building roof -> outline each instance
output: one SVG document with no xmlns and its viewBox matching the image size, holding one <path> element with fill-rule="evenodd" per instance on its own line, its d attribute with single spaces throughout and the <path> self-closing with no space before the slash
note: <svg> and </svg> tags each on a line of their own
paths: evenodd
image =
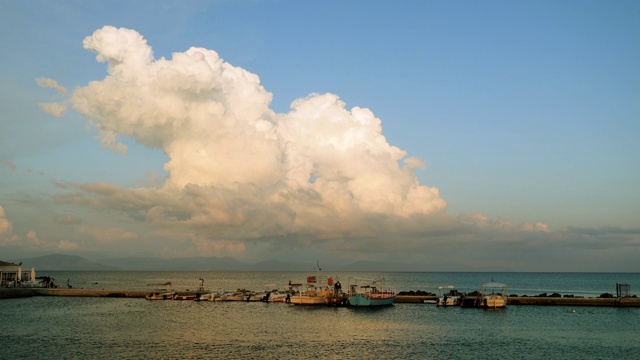
<svg viewBox="0 0 640 360">
<path fill-rule="evenodd" d="M 18 264 L 2 261 L 0 259 L 0 266 L 19 266 Z"/>
</svg>

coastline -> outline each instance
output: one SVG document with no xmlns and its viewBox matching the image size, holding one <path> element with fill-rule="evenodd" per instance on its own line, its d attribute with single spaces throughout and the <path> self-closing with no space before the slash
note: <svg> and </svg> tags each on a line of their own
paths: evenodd
<svg viewBox="0 0 640 360">
<path fill-rule="evenodd" d="M 4 299 L 21 298 L 38 296 L 92 297 L 121 298 L 144 298 L 150 291 L 130 290 L 113 290 L 46 288 L 4 288 L 0 290 L 0 300 Z M 524 297 L 508 297 L 508 305 L 553 306 L 595 306 L 618 307 L 640 307 L 640 298 L 635 297 L 605 298 L 578 298 L 556 297 Z M 394 303 L 407 303 L 424 304 L 424 300 L 436 300 L 437 296 L 396 295 Z"/>
</svg>

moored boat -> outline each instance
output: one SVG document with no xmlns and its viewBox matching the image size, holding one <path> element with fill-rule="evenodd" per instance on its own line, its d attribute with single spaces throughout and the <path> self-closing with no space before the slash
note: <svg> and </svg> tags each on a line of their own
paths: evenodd
<svg viewBox="0 0 640 360">
<path fill-rule="evenodd" d="M 196 300 L 197 295 L 195 294 L 178 294 L 174 295 L 174 300 L 192 300 L 190 301 Z"/>
<path fill-rule="evenodd" d="M 367 307 L 384 306 L 393 304 L 395 297 L 395 291 L 386 285 L 384 279 L 379 280 L 375 280 L 360 278 L 354 278 L 354 283 L 349 283 L 349 303 L 351 306 L 362 307 Z"/>
<path fill-rule="evenodd" d="M 328 298 L 334 294 L 335 289 L 332 277 L 320 277 L 320 267 L 318 262 L 316 269 L 318 274 L 314 276 L 307 276 L 304 291 L 300 291 L 290 296 L 290 303 L 297 305 L 324 305 L 328 304 Z M 298 289 L 302 288 L 302 284 L 289 284 L 289 287 Z"/>
<path fill-rule="evenodd" d="M 439 286 L 438 288 L 439 292 L 439 296 L 437 302 L 437 306 L 456 306 L 460 305 L 460 296 L 458 292 L 453 285 L 447 285 L 445 286 Z"/>
<path fill-rule="evenodd" d="M 162 288 L 158 287 L 150 291 L 145 297 L 148 300 L 171 300 L 176 294 L 176 292 L 172 290 L 166 288 Z M 155 283 L 147 284 L 148 287 L 155 286 L 170 286 L 173 284 L 169 281 L 161 283 Z"/>
<path fill-rule="evenodd" d="M 314 283 L 307 283 L 304 291 L 300 291 L 290 296 L 290 303 L 297 305 L 325 305 L 327 302 L 327 297 L 328 291 L 318 286 Z M 292 287 L 302 286 L 302 284 L 292 284 Z"/>
<path fill-rule="evenodd" d="M 276 289 L 276 284 L 272 283 L 273 284 L 267 284 L 265 285 L 266 291 L 263 298 L 262 297 L 262 301 L 267 302 L 286 302 L 286 297 L 288 293 L 283 291 L 280 291 L 277 287 Z"/>
<path fill-rule="evenodd" d="M 506 289 L 507 287 L 505 284 L 492 282 L 484 284 L 483 285 L 478 297 L 479 302 L 479 306 L 486 308 L 502 308 L 506 307 L 507 303 L 507 293 Z"/>
<path fill-rule="evenodd" d="M 148 300 L 172 300 L 176 292 L 163 290 L 157 290 L 159 291 L 154 291 L 149 293 L 144 297 Z"/>
</svg>

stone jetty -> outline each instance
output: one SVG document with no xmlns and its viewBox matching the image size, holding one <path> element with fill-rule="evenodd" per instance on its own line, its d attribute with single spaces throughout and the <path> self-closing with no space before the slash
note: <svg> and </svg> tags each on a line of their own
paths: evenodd
<svg viewBox="0 0 640 360">
<path fill-rule="evenodd" d="M 550 297 L 524 296 L 520 297 L 512 296 L 507 299 L 507 305 L 526 305 L 549 306 L 598 306 L 621 307 L 640 307 L 640 298 L 634 297 L 589 298 L 571 297 Z M 425 301 L 436 301 L 438 297 L 434 296 L 398 295 L 395 299 L 394 303 L 424 303 Z"/>
<path fill-rule="evenodd" d="M 49 288 L 4 288 L 0 290 L 0 299 L 40 296 L 58 296 L 81 297 L 99 297 L 122 298 L 145 298 L 145 296 L 150 291 L 123 290 L 106 290 L 84 289 Z"/>
<path fill-rule="evenodd" d="M 134 290 L 112 290 L 49 288 L 0 288 L 0 299 L 17 298 L 39 296 L 94 297 L 117 298 L 139 298 L 143 299 L 150 291 Z M 541 306 L 596 306 L 619 307 L 640 307 L 640 298 L 636 297 L 600 297 L 596 298 L 535 296 L 510 296 L 508 299 L 508 306 L 530 305 Z M 433 295 L 396 295 L 394 303 L 408 303 L 425 304 L 425 300 L 433 302 L 438 298 Z"/>
</svg>

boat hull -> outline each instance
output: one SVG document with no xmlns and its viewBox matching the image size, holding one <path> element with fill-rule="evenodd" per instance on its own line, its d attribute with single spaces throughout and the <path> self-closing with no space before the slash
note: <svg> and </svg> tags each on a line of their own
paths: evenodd
<svg viewBox="0 0 640 360">
<path fill-rule="evenodd" d="M 349 297 L 349 303 L 351 306 L 364 307 L 387 306 L 393 304 L 395 296 L 383 297 L 369 297 L 358 294 Z"/>
<path fill-rule="evenodd" d="M 502 308 L 506 307 L 507 301 L 502 296 L 488 295 L 489 296 L 485 296 L 482 300 L 481 305 L 486 308 Z"/>
<path fill-rule="evenodd" d="M 451 296 L 451 297 L 443 298 L 439 298 L 437 301 L 437 306 L 457 306 L 461 303 L 459 297 L 455 296 Z"/>
<path fill-rule="evenodd" d="M 290 301 L 291 304 L 300 305 L 325 305 L 326 301 L 325 297 L 316 296 L 298 295 L 293 295 L 295 296 L 291 296 Z"/>
<path fill-rule="evenodd" d="M 158 293 L 160 292 L 155 292 L 147 295 L 144 297 L 148 300 L 169 300 L 173 299 L 174 295 L 174 293 L 170 292 L 166 292 Z"/>
</svg>

